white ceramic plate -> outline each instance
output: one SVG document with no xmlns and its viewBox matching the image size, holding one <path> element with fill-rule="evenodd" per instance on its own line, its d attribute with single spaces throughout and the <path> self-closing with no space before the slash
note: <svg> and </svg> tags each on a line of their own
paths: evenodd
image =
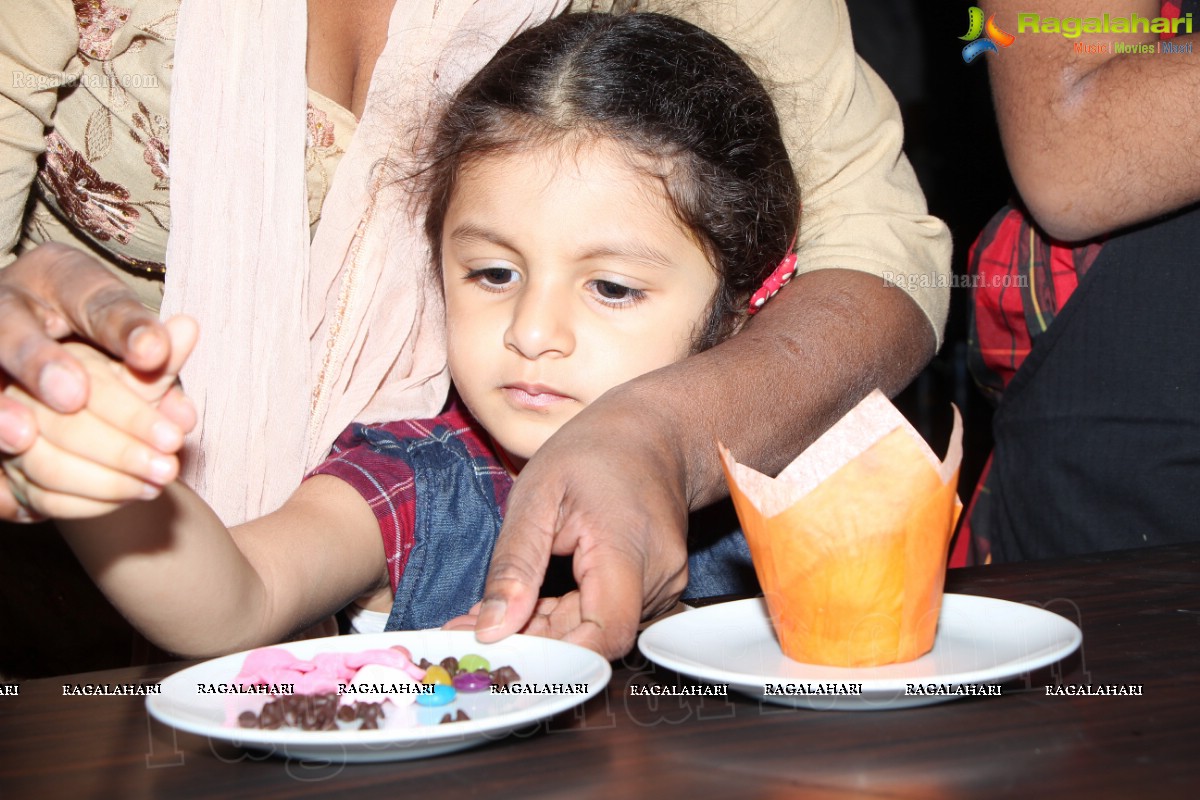
<svg viewBox="0 0 1200 800">
<path fill-rule="evenodd" d="M 906 694 L 907 685 L 965 686 L 1001 683 L 1066 657 L 1080 645 L 1083 636 L 1076 625 L 1057 614 L 1036 607 L 985 597 L 945 594 L 934 646 L 928 654 L 914 661 L 869 668 L 841 668 L 800 663 L 783 655 L 762 598 L 718 604 L 675 615 L 651 626 L 639 638 L 639 648 L 648 659 L 671 670 L 705 682 L 727 684 L 733 690 L 772 703 L 817 709 L 874 710 L 902 708 L 942 702 L 964 696 L 959 694 Z M 861 683 L 861 694 L 767 694 L 766 686 L 793 685 L 800 691 L 817 684 L 850 688 Z"/>
<path fill-rule="evenodd" d="M 511 732 L 576 706 L 604 689 L 611 676 L 611 666 L 598 654 L 577 646 L 545 638 L 516 635 L 492 645 L 478 644 L 472 632 L 431 630 L 330 637 L 280 645 L 298 657 L 306 659 L 323 652 L 355 652 L 403 644 L 418 662 L 422 656 L 436 663 L 447 657 L 476 653 L 488 659 L 493 667 L 512 665 L 526 685 L 564 684 L 585 690 L 569 693 L 514 694 L 460 693 L 451 705 L 427 708 L 414 706 L 403 710 L 415 726 L 363 731 L 320 731 L 243 729 L 228 725 L 232 703 L 245 702 L 245 696 L 201 694 L 198 684 L 230 683 L 240 671 L 246 652 L 219 658 L 182 670 L 161 682 L 161 693 L 147 697 L 148 711 L 164 723 L 184 731 L 287 758 L 333 762 L 359 762 L 415 759 L 463 749 L 506 736 Z M 453 715 L 461 708 L 471 719 L 450 724 L 437 724 L 445 713 Z"/>
</svg>

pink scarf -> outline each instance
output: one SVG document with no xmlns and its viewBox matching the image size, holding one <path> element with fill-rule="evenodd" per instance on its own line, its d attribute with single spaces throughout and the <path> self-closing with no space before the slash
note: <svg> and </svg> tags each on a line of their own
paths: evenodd
<svg viewBox="0 0 1200 800">
<path fill-rule="evenodd" d="M 304 164 L 306 102 L 305 55 L 307 28 L 304 4 L 249 0 L 187 0 L 181 3 L 171 102 L 171 227 L 163 315 L 185 312 L 200 321 L 200 343 L 181 376 L 201 421 L 189 439 L 184 478 L 231 525 L 277 509 L 350 421 L 373 422 L 431 416 L 439 410 L 447 389 L 443 308 L 419 216 L 409 213 L 406 193 L 392 181 L 413 164 L 414 147 L 438 99 L 448 96 L 515 34 L 562 11 L 568 0 L 398 0 L 391 16 L 388 41 L 374 71 L 362 119 L 328 192 L 316 238 L 309 244 Z M 385 159 L 400 168 L 378 170 Z"/>
</svg>

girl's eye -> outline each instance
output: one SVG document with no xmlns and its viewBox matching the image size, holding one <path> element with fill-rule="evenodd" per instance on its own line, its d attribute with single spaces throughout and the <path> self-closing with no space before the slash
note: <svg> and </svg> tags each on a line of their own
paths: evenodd
<svg viewBox="0 0 1200 800">
<path fill-rule="evenodd" d="M 518 279 L 516 271 L 505 267 L 487 267 L 469 271 L 465 277 L 467 281 L 474 282 L 482 288 L 491 291 L 502 291 Z"/>
<path fill-rule="evenodd" d="M 622 306 L 631 305 L 644 299 L 646 295 L 645 291 L 626 286 L 612 281 L 602 280 L 596 280 L 591 282 L 593 290 L 600 300 L 610 306 Z"/>
</svg>

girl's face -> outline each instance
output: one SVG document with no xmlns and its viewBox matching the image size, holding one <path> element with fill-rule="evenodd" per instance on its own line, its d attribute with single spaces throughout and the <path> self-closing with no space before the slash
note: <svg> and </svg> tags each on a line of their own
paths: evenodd
<svg viewBox="0 0 1200 800">
<path fill-rule="evenodd" d="M 659 182 L 632 166 L 628 152 L 613 141 L 599 138 L 580 145 L 548 145 L 474 160 L 462 170 L 445 217 L 441 246 L 449 341 L 449 366 L 456 388 L 469 409 L 519 467 L 565 422 L 611 387 L 688 356 L 694 336 L 702 329 L 718 285 L 716 272 L 698 243 L 676 218 Z"/>
</svg>

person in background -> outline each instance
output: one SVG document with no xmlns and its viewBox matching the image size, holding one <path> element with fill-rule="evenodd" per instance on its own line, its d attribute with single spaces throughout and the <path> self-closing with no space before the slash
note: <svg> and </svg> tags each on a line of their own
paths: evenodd
<svg viewBox="0 0 1200 800">
<path fill-rule="evenodd" d="M 1194 151 L 1200 118 L 1184 111 L 1200 100 L 1200 59 L 1192 52 L 1197 36 L 1182 24 L 1200 15 L 1196 2 L 1123 1 L 1104 5 L 1108 19 L 1142 17 L 1130 33 L 1018 33 L 1014 44 L 988 59 L 1003 146 L 1020 199 L 989 222 L 970 254 L 975 281 L 972 367 L 980 384 L 998 401 L 994 424 L 995 449 L 953 551 L 952 564 L 1023 560 L 1200 539 L 1200 519 L 1195 512 L 1195 487 L 1200 481 L 1200 372 L 1190 351 L 1200 332 L 1194 301 L 1200 282 L 1194 262 L 1200 247 L 1200 163 Z M 1017 32 L 1017 11 L 1060 19 L 1096 17 L 1093 4 L 1068 0 L 1035 4 L 985 0 L 984 9 L 1004 31 Z"/>
</svg>

